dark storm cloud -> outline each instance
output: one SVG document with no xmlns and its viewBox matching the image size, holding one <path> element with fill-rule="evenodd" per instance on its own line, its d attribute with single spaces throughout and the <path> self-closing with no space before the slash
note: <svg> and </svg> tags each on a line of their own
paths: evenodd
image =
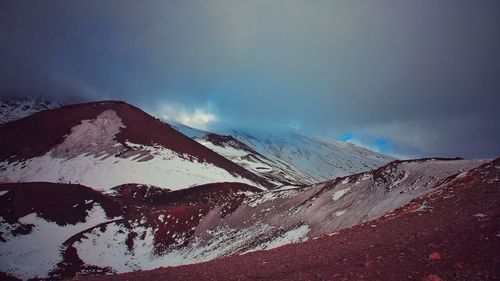
<svg viewBox="0 0 500 281">
<path fill-rule="evenodd" d="M 294 1 L 2 1 L 0 8 L 0 90 L 2 94 L 42 95 L 74 100 L 122 99 L 167 116 L 180 112 L 187 120 L 217 120 L 220 127 L 243 123 L 257 126 L 278 125 L 293 125 L 312 132 L 336 137 L 347 133 L 352 134 L 355 141 L 374 147 L 383 143 L 383 150 L 390 153 L 417 156 L 441 155 L 446 156 L 492 157 L 500 155 L 500 109 L 500 1 Z"/>
</svg>

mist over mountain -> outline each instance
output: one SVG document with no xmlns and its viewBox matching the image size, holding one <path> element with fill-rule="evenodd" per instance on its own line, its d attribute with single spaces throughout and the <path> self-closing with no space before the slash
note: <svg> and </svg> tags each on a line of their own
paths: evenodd
<svg viewBox="0 0 500 281">
<path fill-rule="evenodd" d="M 41 1 L 1 0 L 0 13 L 0 280 L 197 280 L 344 280 L 487 281 L 500 280 L 500 37 L 500 1 L 439 0 L 378 1 L 304 0 L 169 0 L 51 0 Z"/>
</svg>

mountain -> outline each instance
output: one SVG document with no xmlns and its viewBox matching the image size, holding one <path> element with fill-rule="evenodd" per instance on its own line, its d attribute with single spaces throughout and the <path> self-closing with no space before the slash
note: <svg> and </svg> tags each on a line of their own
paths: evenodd
<svg viewBox="0 0 500 281">
<path fill-rule="evenodd" d="M 170 122 L 171 126 L 240 166 L 265 179 L 274 185 L 279 186 L 312 184 L 336 177 L 371 170 L 396 159 L 394 158 L 367 150 L 349 143 L 341 142 L 325 138 L 308 136 L 295 130 L 276 130 L 267 132 L 251 130 L 225 130 L 218 134 L 194 129 L 179 123 Z M 0 105 L 2 109 L 0 120 L 6 123 L 47 109 L 61 107 L 58 102 L 26 97 L 18 99 L 3 100 Z"/>
<path fill-rule="evenodd" d="M 413 200 L 409 204 L 373 221 L 311 239 L 303 243 L 292 244 L 268 251 L 260 251 L 213 260 L 205 263 L 163 268 L 149 271 L 134 272 L 106 277 L 107 281 L 122 280 L 257 280 L 387 280 L 391 281 L 408 280 L 439 281 L 446 280 L 500 280 L 500 235 L 499 231 L 500 199 L 500 163 L 498 159 L 452 179 L 442 187 L 437 187 L 430 193 Z M 100 277 L 90 277 L 87 281 L 104 280 Z"/>
<path fill-rule="evenodd" d="M 84 184 L 100 190 L 106 190 L 122 184 L 135 183 L 155 185 L 171 189 L 177 189 L 212 182 L 243 182 L 263 187 L 270 187 L 274 185 L 263 178 L 252 173 L 194 141 L 137 108 L 122 102 L 109 101 L 72 105 L 40 112 L 25 118 L 9 122 L 0 127 L 0 181 L 20 182 L 40 181 Z"/>
<path fill-rule="evenodd" d="M 236 163 L 272 181 L 282 185 L 295 185 L 310 184 L 356 173 L 372 170 L 397 159 L 377 153 L 350 143 L 316 136 L 308 136 L 296 130 L 281 128 L 273 131 L 265 130 L 261 131 L 251 130 L 225 130 L 220 134 L 211 133 L 198 130 L 173 122 L 172 126 L 181 132 Z"/>
<path fill-rule="evenodd" d="M 328 234 L 335 235 L 341 230 L 359 226 L 377 229 L 381 220 L 388 220 L 401 214 L 416 212 L 433 212 L 428 199 L 441 194 L 451 194 L 443 199 L 454 198 L 450 190 L 484 184 L 497 189 L 500 176 L 500 158 L 493 161 L 453 159 L 422 159 L 407 161 L 396 161 L 375 170 L 312 185 L 265 191 L 243 183 L 213 183 L 175 191 L 168 191 L 154 186 L 134 185 L 122 185 L 102 193 L 84 186 L 52 183 L 13 183 L 0 185 L 1 254 L 0 271 L 6 275 L 20 278 L 45 277 L 57 278 L 85 274 L 119 273 L 207 261 L 218 258 L 270 249 L 291 243 L 302 242 Z M 49 237 L 50 243 L 41 242 Z"/>
<path fill-rule="evenodd" d="M 280 160 L 290 164 L 300 170 L 308 174 L 318 182 L 352 174 L 372 170 L 397 159 L 377 153 L 350 143 L 317 136 L 310 136 L 296 130 L 287 130 L 275 132 L 256 132 L 237 130 L 230 130 L 228 133 L 244 143 L 254 148 L 259 152 L 273 160 Z"/>
<path fill-rule="evenodd" d="M 24 97 L 22 98 L 10 98 L 0 99 L 0 125 L 12 121 L 25 117 L 44 110 L 56 108 L 63 106 L 61 103 L 51 100 L 47 100 L 39 98 L 29 97 Z"/>
<path fill-rule="evenodd" d="M 315 183 L 317 181 L 306 173 L 297 169 L 293 166 L 277 158 L 272 160 L 258 152 L 251 147 L 230 135 L 225 136 L 211 133 L 195 139 L 201 144 L 236 163 L 250 171 L 260 175 L 278 186 L 289 185 L 299 185 Z"/>
</svg>

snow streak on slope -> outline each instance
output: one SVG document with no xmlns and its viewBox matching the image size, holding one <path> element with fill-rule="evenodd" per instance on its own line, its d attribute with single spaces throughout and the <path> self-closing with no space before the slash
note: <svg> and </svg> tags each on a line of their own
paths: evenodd
<svg viewBox="0 0 500 281">
<path fill-rule="evenodd" d="M 54 101 L 50 101 L 34 98 L 26 97 L 24 98 L 0 99 L 0 125 L 5 123 L 19 119 L 33 114 L 45 110 L 59 107 L 62 105 L 59 103 Z"/>
<path fill-rule="evenodd" d="M 192 185 L 213 182 L 228 181 L 254 183 L 246 179 L 231 174 L 225 170 L 209 163 L 199 161 L 189 154 L 180 154 L 159 145 L 149 146 L 127 142 L 119 142 L 114 138 L 125 126 L 114 110 L 106 110 L 92 120 L 84 120 L 78 125 L 72 128 L 71 133 L 65 137 L 64 141 L 43 155 L 23 161 L 8 162 L 8 160 L 0 163 L 0 180 L 25 182 L 38 181 L 78 183 L 104 190 L 126 183 L 140 183 L 167 187 L 171 189 L 185 188 Z"/>
</svg>

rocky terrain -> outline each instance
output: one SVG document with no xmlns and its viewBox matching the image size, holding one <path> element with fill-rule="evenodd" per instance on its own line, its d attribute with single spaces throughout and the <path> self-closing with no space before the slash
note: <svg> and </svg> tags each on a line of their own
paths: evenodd
<svg viewBox="0 0 500 281">
<path fill-rule="evenodd" d="M 241 183 L 209 184 L 176 191 L 169 191 L 154 186 L 122 185 L 102 193 L 84 186 L 47 183 L 16 183 L 0 185 L 2 246 L 0 252 L 3 258 L 0 267 L 5 273 L 18 278 L 58 278 L 78 275 L 119 273 L 201 262 L 220 258 L 272 249 L 288 244 L 313 240 L 325 235 L 334 235 L 345 229 L 357 229 L 361 225 L 372 230 L 378 230 L 378 220 L 389 220 L 402 210 L 431 213 L 434 208 L 423 197 L 440 195 L 477 179 L 498 188 L 500 166 L 498 162 L 454 159 L 424 159 L 420 160 L 393 162 L 374 171 L 354 175 L 315 185 L 266 191 Z"/>
<path fill-rule="evenodd" d="M 154 270 L 117 275 L 83 278 L 75 278 L 75 280 L 97 280 L 101 281 L 116 280 L 422 280 L 429 281 L 452 280 L 500 280 L 500 159 L 493 162 L 485 164 L 435 189 L 430 193 L 413 200 L 408 204 L 389 213 L 376 220 L 360 224 L 350 228 L 322 235 L 303 243 L 287 245 L 276 249 L 232 256 L 199 264 L 162 268 Z"/>
</svg>

